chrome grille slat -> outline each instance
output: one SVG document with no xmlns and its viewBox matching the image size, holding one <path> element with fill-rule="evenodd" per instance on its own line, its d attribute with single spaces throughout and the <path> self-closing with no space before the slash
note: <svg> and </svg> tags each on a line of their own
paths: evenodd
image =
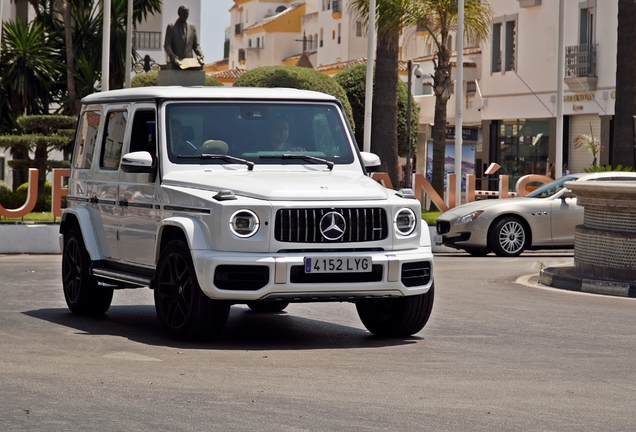
<svg viewBox="0 0 636 432">
<path fill-rule="evenodd" d="M 274 231 L 275 239 L 280 242 L 301 243 L 346 243 L 375 241 L 387 238 L 388 234 L 387 220 L 384 209 L 380 208 L 314 208 L 310 209 L 280 209 L 276 212 Z M 339 240 L 331 241 L 325 239 L 320 232 L 320 221 L 325 214 L 332 211 L 339 212 L 346 220 L 346 229 L 344 234 Z"/>
</svg>

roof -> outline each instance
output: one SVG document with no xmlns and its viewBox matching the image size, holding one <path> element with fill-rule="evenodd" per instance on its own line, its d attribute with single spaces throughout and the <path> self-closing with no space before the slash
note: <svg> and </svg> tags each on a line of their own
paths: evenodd
<svg viewBox="0 0 636 432">
<path fill-rule="evenodd" d="M 293 3 L 287 8 L 283 11 L 279 13 L 269 17 L 250 26 L 244 29 L 244 32 L 251 31 L 259 28 L 264 27 L 268 24 L 281 18 L 282 18 L 293 11 L 305 5 L 305 2 L 300 2 L 296 3 Z"/>
<path fill-rule="evenodd" d="M 266 99 L 275 100 L 293 100 L 336 101 L 335 97 L 327 94 L 313 91 L 284 88 L 227 87 L 217 86 L 194 86 L 190 87 L 172 86 L 154 86 L 146 87 L 123 89 L 94 93 L 83 98 L 81 103 L 86 104 L 121 102 L 127 102 L 152 101 L 158 99 L 193 100 L 227 99 L 258 100 Z"/>
<path fill-rule="evenodd" d="M 239 77 L 248 71 L 245 69 L 233 68 L 235 69 L 230 69 L 226 70 L 211 72 L 207 74 L 219 80 L 224 79 L 231 79 L 233 80 Z"/>
</svg>

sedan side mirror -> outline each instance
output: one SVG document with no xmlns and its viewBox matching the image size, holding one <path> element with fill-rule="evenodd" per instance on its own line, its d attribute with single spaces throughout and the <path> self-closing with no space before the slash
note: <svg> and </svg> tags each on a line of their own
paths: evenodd
<svg viewBox="0 0 636 432">
<path fill-rule="evenodd" d="M 560 198 L 563 200 L 572 198 L 576 198 L 576 194 L 570 190 L 566 190 L 561 196 Z"/>
</svg>

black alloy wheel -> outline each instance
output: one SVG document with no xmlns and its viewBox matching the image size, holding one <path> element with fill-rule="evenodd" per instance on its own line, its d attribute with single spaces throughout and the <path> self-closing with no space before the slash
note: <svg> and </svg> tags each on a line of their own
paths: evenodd
<svg viewBox="0 0 636 432">
<path fill-rule="evenodd" d="M 229 313 L 230 303 L 218 300 L 212 300 L 203 293 L 199 285 L 188 245 L 180 240 L 173 240 L 163 249 L 158 262 L 155 278 L 153 282 L 155 305 L 159 321 L 168 335 L 173 338 L 183 340 L 202 340 L 209 339 L 219 334 L 226 324 Z"/>
</svg>

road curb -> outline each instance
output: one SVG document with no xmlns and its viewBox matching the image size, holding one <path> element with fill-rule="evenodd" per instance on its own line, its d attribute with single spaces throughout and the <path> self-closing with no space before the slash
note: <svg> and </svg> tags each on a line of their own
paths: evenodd
<svg viewBox="0 0 636 432">
<path fill-rule="evenodd" d="M 625 297 L 636 298 L 636 283 L 627 283 L 616 281 L 597 279 L 592 279 L 577 272 L 572 265 L 567 267 L 554 267 L 546 268 L 540 271 L 538 282 L 542 284 L 550 287 L 595 294 Z"/>
</svg>

